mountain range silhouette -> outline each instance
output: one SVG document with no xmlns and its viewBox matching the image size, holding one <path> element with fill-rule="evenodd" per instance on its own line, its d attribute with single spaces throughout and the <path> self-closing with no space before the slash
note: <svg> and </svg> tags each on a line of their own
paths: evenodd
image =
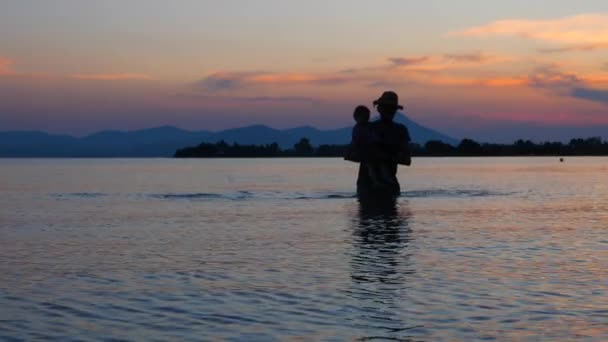
<svg viewBox="0 0 608 342">
<path fill-rule="evenodd" d="M 18 131 L 0 132 L 0 157 L 171 157 L 177 149 L 206 142 L 214 143 L 223 140 L 228 143 L 251 144 L 255 145 L 276 143 L 283 148 L 290 148 L 303 137 L 308 138 L 313 146 L 328 144 L 342 145 L 350 143 L 352 126 L 338 129 L 322 130 L 309 126 L 305 126 L 281 130 L 262 125 L 253 125 L 244 127 L 213 132 L 209 131 L 190 131 L 171 126 L 164 126 L 133 131 L 102 131 L 83 137 L 75 137 L 67 135 L 58 135 L 35 131 Z M 416 123 L 402 114 L 398 114 L 394 121 L 405 124 L 409 129 L 413 142 L 423 144 L 430 140 L 438 140 L 455 145 L 458 140 Z"/>
</svg>

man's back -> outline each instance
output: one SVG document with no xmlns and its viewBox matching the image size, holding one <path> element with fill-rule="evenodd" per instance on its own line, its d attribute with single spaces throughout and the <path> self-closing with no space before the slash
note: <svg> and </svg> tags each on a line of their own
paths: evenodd
<svg viewBox="0 0 608 342">
<path fill-rule="evenodd" d="M 378 136 L 381 143 L 387 147 L 387 153 L 395 153 L 395 160 L 399 149 L 405 143 L 409 143 L 410 139 L 409 132 L 406 126 L 402 124 L 394 122 L 387 123 L 379 120 L 372 123 L 374 131 Z"/>
<path fill-rule="evenodd" d="M 380 141 L 380 152 L 377 157 L 388 165 L 393 181 L 394 186 L 389 189 L 384 189 L 377 195 L 383 195 L 388 193 L 394 196 L 398 196 L 400 192 L 399 184 L 396 176 L 397 172 L 397 164 L 404 145 L 406 147 L 410 140 L 409 133 L 406 127 L 400 123 L 390 122 L 376 121 L 371 124 L 374 131 L 377 135 Z M 361 196 L 368 196 L 378 192 L 379 189 L 374 189 L 373 183 L 363 161 L 359 169 L 359 173 L 357 181 L 357 193 Z"/>
</svg>

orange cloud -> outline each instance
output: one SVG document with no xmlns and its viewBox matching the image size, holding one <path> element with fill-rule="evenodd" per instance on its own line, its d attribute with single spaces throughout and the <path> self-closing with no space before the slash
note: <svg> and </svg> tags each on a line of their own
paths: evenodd
<svg viewBox="0 0 608 342">
<path fill-rule="evenodd" d="M 355 75 L 351 73 L 343 73 L 339 72 L 331 73 L 283 73 L 261 72 L 222 72 L 213 73 L 196 83 L 196 87 L 206 90 L 214 91 L 231 90 L 239 89 L 254 85 L 278 85 L 301 84 L 313 84 L 317 85 L 332 84 L 339 84 L 349 82 L 363 81 L 365 78 L 360 75 Z"/>
<path fill-rule="evenodd" d="M 539 49 L 540 52 L 545 54 L 554 53 L 568 52 L 573 51 L 593 51 L 601 49 L 605 49 L 608 48 L 608 42 L 603 43 L 586 44 L 578 45 L 573 45 L 561 47 L 545 48 Z"/>
<path fill-rule="evenodd" d="M 253 72 L 220 72 L 214 73 L 195 84 L 199 89 L 213 92 L 229 90 L 240 90 L 262 86 L 321 85 L 336 85 L 351 84 L 368 85 L 386 84 L 386 87 L 396 87 L 408 83 L 415 83 L 421 85 L 456 87 L 460 86 L 488 88 L 519 88 L 526 87 L 549 91 L 560 96 L 569 96 L 574 93 L 572 89 L 602 87 L 608 83 L 608 73 L 602 73 L 584 74 L 565 70 L 556 65 L 547 65 L 541 66 L 528 73 L 519 73 L 512 75 L 480 77 L 463 75 L 461 73 L 451 74 L 449 68 L 446 64 L 453 63 L 445 60 L 455 59 L 454 63 L 458 65 L 457 69 L 471 60 L 475 63 L 491 63 L 490 60 L 505 60 L 500 57 L 481 57 L 473 55 L 463 55 L 463 58 L 455 57 L 436 56 L 417 60 L 412 68 L 391 66 L 379 67 L 372 67 L 342 71 L 322 73 L 275 73 Z"/>
<path fill-rule="evenodd" d="M 234 71 L 219 71 L 210 74 L 194 84 L 197 88 L 213 92 L 242 89 L 253 86 L 266 85 L 334 85 L 350 83 L 357 83 L 378 84 L 378 82 L 397 83 L 404 81 L 416 81 L 422 83 L 435 83 L 460 85 L 467 84 L 484 84 L 486 81 L 474 80 L 448 79 L 441 81 L 435 81 L 438 73 L 443 71 L 447 72 L 451 70 L 465 69 L 511 61 L 512 57 L 485 54 L 481 52 L 422 56 L 410 57 L 395 57 L 387 58 L 385 64 L 375 65 L 328 72 L 309 73 L 293 72 Z M 516 81 L 508 81 L 504 80 L 501 82 L 514 85 Z M 487 84 L 498 84 L 498 81 L 492 81 Z"/>
<path fill-rule="evenodd" d="M 12 69 L 13 61 L 9 59 L 1 57 L 0 58 L 0 75 L 9 75 L 14 73 L 14 71 Z"/>
<path fill-rule="evenodd" d="M 502 63 L 514 60 L 513 57 L 506 56 L 490 55 L 478 52 L 472 53 L 446 54 L 443 55 L 416 57 L 398 58 L 394 57 L 387 60 L 391 63 L 391 67 L 411 71 L 429 72 L 453 69 L 460 69 L 473 68 L 481 66 Z"/>
<path fill-rule="evenodd" d="M 540 67 L 531 73 L 527 75 L 504 77 L 476 78 L 458 77 L 447 75 L 435 75 L 431 77 L 421 78 L 415 78 L 421 82 L 444 86 L 472 86 L 495 87 L 525 87 L 548 88 L 556 89 L 561 87 L 570 88 L 575 86 L 588 85 L 600 85 L 608 84 L 608 74 L 604 74 L 598 73 L 589 75 L 585 74 L 580 74 L 570 71 L 562 71 L 554 66 L 550 65 Z"/>
<path fill-rule="evenodd" d="M 431 57 L 427 56 L 423 56 L 419 57 L 397 57 L 389 58 L 388 60 L 396 67 L 404 67 L 422 64 L 424 64 L 429 61 L 430 61 Z"/>
<path fill-rule="evenodd" d="M 506 87 L 511 86 L 509 87 L 526 85 L 528 81 L 524 78 L 520 77 L 513 77 L 511 78 L 496 78 L 484 80 L 480 83 L 485 86 L 496 87 Z"/>
<path fill-rule="evenodd" d="M 542 20 L 524 20 L 520 19 L 502 20 L 452 33 L 451 35 L 470 36 L 490 36 L 494 35 L 511 36 L 515 36 L 523 38 L 563 44 L 575 44 L 573 48 L 577 46 L 582 50 L 591 50 L 601 47 L 608 47 L 608 14 L 584 14 L 580 15 L 556 19 Z"/>
<path fill-rule="evenodd" d="M 429 78 L 428 82 L 435 85 L 448 86 L 475 86 L 498 87 L 512 87 L 528 85 L 528 79 L 525 77 L 479 78 L 464 78 L 445 76 L 439 76 L 435 77 Z"/>
<path fill-rule="evenodd" d="M 107 81 L 128 80 L 151 80 L 152 78 L 148 75 L 144 74 L 132 73 L 118 73 L 116 74 L 74 74 L 70 76 L 70 78 L 84 80 L 96 80 Z"/>
<path fill-rule="evenodd" d="M 473 53 L 449 54 L 442 55 L 445 60 L 459 62 L 480 63 L 488 60 L 491 57 L 486 55 L 481 52 L 477 52 Z"/>
<path fill-rule="evenodd" d="M 298 73 L 287 73 L 283 74 L 278 73 L 274 74 L 263 74 L 251 77 L 249 81 L 256 83 L 273 83 L 277 84 L 284 83 L 293 83 L 312 82 L 321 79 L 321 77 L 312 74 Z"/>
</svg>

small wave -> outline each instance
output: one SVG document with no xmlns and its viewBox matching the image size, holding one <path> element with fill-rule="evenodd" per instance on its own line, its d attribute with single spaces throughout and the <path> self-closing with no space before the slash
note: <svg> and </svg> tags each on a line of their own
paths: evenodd
<svg viewBox="0 0 608 342">
<path fill-rule="evenodd" d="M 215 199 L 222 198 L 222 195 L 213 193 L 182 193 L 184 194 L 176 193 L 169 193 L 165 194 L 150 194 L 149 197 L 161 199 L 174 200 L 178 200 L 182 199 L 185 200 L 208 199 Z"/>
<path fill-rule="evenodd" d="M 259 192 L 241 191 L 230 193 L 179 193 L 157 194 L 148 195 L 153 198 L 168 200 L 214 200 L 230 200 L 234 201 L 251 200 L 303 200 L 326 199 L 343 199 L 354 198 L 357 196 L 353 193 L 325 192 L 310 193 L 294 192 L 275 192 L 265 191 Z"/>
<path fill-rule="evenodd" d="M 475 190 L 453 189 L 432 189 L 428 190 L 415 190 L 402 192 L 401 197 L 412 198 L 441 197 L 480 197 L 501 196 L 505 196 L 513 194 L 511 193 L 497 192 L 493 191 L 483 190 Z"/>
<path fill-rule="evenodd" d="M 216 200 L 238 201 L 257 200 L 329 200 L 352 199 L 357 197 L 355 192 L 292 192 L 270 191 L 252 191 L 242 190 L 240 191 L 221 193 L 209 193 L 205 192 L 185 193 L 163 193 L 137 194 L 137 197 L 149 198 L 163 200 L 205 201 Z M 428 198 L 439 197 L 462 198 L 501 196 L 511 195 L 513 193 L 508 193 L 484 190 L 448 189 L 429 189 L 427 190 L 411 190 L 401 192 L 401 198 Z M 92 199 L 110 196 L 110 194 L 93 192 L 78 192 L 74 193 L 62 193 L 50 194 L 55 198 L 64 200 L 75 199 Z"/>
<path fill-rule="evenodd" d="M 51 194 L 51 196 L 58 198 L 96 198 L 108 196 L 109 195 L 104 193 L 84 192 L 79 192 L 75 193 L 59 193 Z"/>
<path fill-rule="evenodd" d="M 291 199 L 307 200 L 316 199 L 345 199 L 356 198 L 356 194 L 354 193 L 346 193 L 348 192 L 340 193 L 327 193 L 321 192 L 319 193 L 312 193 L 300 194 L 300 196 L 296 197 L 292 197 Z"/>
<path fill-rule="evenodd" d="M 255 200 L 297 200 L 350 199 L 357 198 L 356 193 L 352 192 L 291 192 L 269 191 L 261 191 L 257 192 L 251 191 L 239 191 L 230 193 L 174 193 L 149 195 L 154 198 L 169 200 L 226 200 L 236 201 Z M 431 198 L 436 197 L 465 198 L 503 196 L 511 195 L 513 193 L 508 193 L 485 190 L 445 189 L 430 189 L 428 190 L 413 190 L 401 192 L 401 198 Z"/>
<path fill-rule="evenodd" d="M 330 194 L 326 196 L 328 197 L 326 198 L 331 199 L 343 199 L 352 198 L 356 198 L 356 194 Z"/>
</svg>

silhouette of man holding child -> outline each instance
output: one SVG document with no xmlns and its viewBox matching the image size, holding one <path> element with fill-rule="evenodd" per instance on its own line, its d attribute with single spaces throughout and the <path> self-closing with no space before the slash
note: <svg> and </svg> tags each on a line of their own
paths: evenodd
<svg viewBox="0 0 608 342">
<path fill-rule="evenodd" d="M 373 103 L 381 118 L 373 122 L 369 121 L 371 112 L 367 107 L 361 105 L 356 107 L 353 116 L 356 122 L 352 132 L 352 140 L 345 158 L 347 160 L 360 163 L 357 182 L 357 195 L 361 198 L 396 198 L 400 193 L 400 187 L 397 177 L 397 168 L 398 164 L 410 166 L 411 158 L 409 146 L 410 136 L 407 127 L 393 121 L 398 109 L 404 109 L 399 103 L 398 96 L 394 91 L 386 91 Z"/>
</svg>

